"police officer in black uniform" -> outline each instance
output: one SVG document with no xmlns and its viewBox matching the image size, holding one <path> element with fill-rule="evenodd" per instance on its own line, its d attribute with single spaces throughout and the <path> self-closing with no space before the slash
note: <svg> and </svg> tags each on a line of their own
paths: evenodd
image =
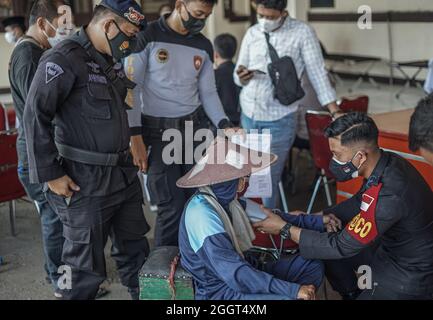
<svg viewBox="0 0 433 320">
<path fill-rule="evenodd" d="M 362 188 L 350 199 L 332 208 L 326 210 L 322 213 L 339 222 L 338 217 L 346 227 L 340 232 L 321 233 L 297 228 L 282 220 L 279 216 L 270 214 L 268 219 L 256 225 L 260 230 L 289 237 L 299 244 L 301 255 L 306 259 L 324 259 L 327 266 L 327 276 L 334 288 L 344 296 L 352 293 L 352 299 L 356 297 L 357 282 L 356 271 L 361 271 L 365 277 L 359 299 L 392 300 L 433 299 L 433 194 L 429 186 L 416 169 L 408 162 L 398 155 L 380 150 L 378 146 L 378 130 L 373 120 L 363 113 L 351 113 L 336 120 L 326 131 L 334 157 L 330 168 L 338 181 L 346 181 L 361 176 L 365 178 Z M 322 221 L 322 216 L 318 214 L 318 220 Z M 371 267 L 371 278 L 368 271 Z"/>
<path fill-rule="evenodd" d="M 66 280 L 63 295 L 64 299 L 93 299 L 106 276 L 104 249 L 109 235 L 112 242 L 112 256 L 116 261 L 122 284 L 127 287 L 133 299 L 138 299 L 138 271 L 146 259 L 149 248 L 145 235 L 149 229 L 142 210 L 142 192 L 129 149 L 130 136 L 125 101 L 127 91 L 135 85 L 125 77 L 121 60 L 131 53 L 136 42 L 136 34 L 146 27 L 146 20 L 139 5 L 133 0 L 104 0 L 96 8 L 90 24 L 43 55 L 29 92 L 24 115 L 24 122 L 29 158 L 31 181 L 37 183 L 46 183 L 48 200 L 56 210 L 63 224 L 65 241 L 62 258 L 65 265 L 70 267 L 72 274 L 71 287 Z M 52 134 L 52 122 L 56 131 Z"/>
</svg>

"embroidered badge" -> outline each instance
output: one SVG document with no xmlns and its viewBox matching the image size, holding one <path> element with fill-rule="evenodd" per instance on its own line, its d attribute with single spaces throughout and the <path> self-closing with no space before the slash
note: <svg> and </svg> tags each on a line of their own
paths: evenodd
<svg viewBox="0 0 433 320">
<path fill-rule="evenodd" d="M 50 83 L 52 81 L 61 75 L 64 74 L 64 70 L 58 65 L 56 63 L 48 62 L 46 65 L 46 84 Z"/>
<path fill-rule="evenodd" d="M 124 15 L 128 20 L 137 25 L 140 25 L 141 23 L 145 18 L 145 16 L 136 10 L 132 7 L 130 7 L 129 10 L 130 11 L 124 14 Z"/>
<path fill-rule="evenodd" d="M 89 74 L 89 82 L 103 84 L 108 84 L 106 77 L 102 76 L 103 75 L 93 74 Z"/>
<path fill-rule="evenodd" d="M 202 66 L 203 62 L 203 58 L 200 56 L 194 56 L 194 66 L 197 71 L 199 71 Z"/>
<path fill-rule="evenodd" d="M 125 41 L 120 45 L 119 49 L 123 51 L 128 50 L 130 46 L 130 42 L 129 41 Z"/>
<path fill-rule="evenodd" d="M 169 52 L 165 49 L 160 49 L 157 51 L 156 58 L 159 63 L 164 63 L 168 62 L 169 58 Z"/>
<path fill-rule="evenodd" d="M 362 211 L 367 212 L 372 204 L 375 200 L 376 199 L 372 197 L 367 194 L 363 194 L 362 197 L 361 207 L 360 207 Z"/>
<path fill-rule="evenodd" d="M 98 74 L 100 73 L 100 66 L 94 62 L 89 62 L 87 63 L 88 67 L 90 67 L 93 73 Z"/>
</svg>

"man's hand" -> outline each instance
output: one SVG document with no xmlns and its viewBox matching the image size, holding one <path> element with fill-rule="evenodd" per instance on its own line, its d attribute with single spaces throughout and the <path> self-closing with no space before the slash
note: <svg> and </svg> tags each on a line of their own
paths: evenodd
<svg viewBox="0 0 433 320">
<path fill-rule="evenodd" d="M 230 139 L 234 136 L 238 135 L 242 136 L 242 140 L 244 140 L 246 136 L 246 133 L 244 129 L 237 127 L 233 128 L 227 128 L 223 130 L 226 137 Z"/>
<path fill-rule="evenodd" d="M 312 285 L 308 285 L 304 286 L 301 286 L 299 291 L 297 299 L 300 300 L 316 300 L 316 298 L 315 294 L 316 288 Z"/>
<path fill-rule="evenodd" d="M 339 232 L 342 228 L 342 221 L 335 216 L 336 215 L 330 214 L 328 215 L 323 216 L 323 222 L 325 226 L 328 233 Z"/>
<path fill-rule="evenodd" d="M 138 167 L 140 171 L 146 173 L 148 169 L 148 156 L 147 149 L 144 143 L 143 139 L 141 135 L 137 135 L 139 136 L 132 136 L 131 139 L 131 152 L 133 156 L 133 161 L 134 165 Z"/>
<path fill-rule="evenodd" d="M 253 224 L 253 227 L 257 229 L 258 231 L 269 234 L 276 235 L 280 235 L 282 228 L 288 223 L 285 221 L 279 216 L 272 212 L 272 210 L 268 209 L 263 206 L 262 205 L 262 209 L 265 214 L 266 214 L 268 218 L 260 222 Z"/>
<path fill-rule="evenodd" d="M 327 107 L 333 118 L 334 121 L 345 114 L 339 107 L 336 102 L 333 102 L 329 104 L 328 103 Z"/>
<path fill-rule="evenodd" d="M 254 73 L 249 71 L 245 66 L 241 65 L 240 65 L 237 71 L 236 71 L 242 85 L 246 86 L 253 77 L 254 77 Z"/>
<path fill-rule="evenodd" d="M 58 195 L 66 198 L 70 198 L 73 196 L 74 192 L 78 192 L 80 191 L 80 187 L 76 185 L 73 181 L 69 176 L 66 175 L 58 179 L 54 180 L 53 180 L 47 183 L 50 190 L 54 193 Z"/>
</svg>

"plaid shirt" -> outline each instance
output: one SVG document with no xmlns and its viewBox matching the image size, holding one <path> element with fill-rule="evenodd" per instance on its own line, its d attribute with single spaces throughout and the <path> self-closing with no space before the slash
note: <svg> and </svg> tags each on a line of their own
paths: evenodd
<svg viewBox="0 0 433 320">
<path fill-rule="evenodd" d="M 240 100 L 243 113 L 248 117 L 258 121 L 276 121 L 298 110 L 299 101 L 289 106 L 283 106 L 273 96 L 274 88 L 266 66 L 271 62 L 265 37 L 259 25 L 254 25 L 247 32 L 243 40 L 236 68 L 243 65 L 250 70 L 260 70 L 266 72 L 266 76 L 258 74 L 242 89 Z M 330 83 L 318 39 L 312 27 L 303 22 L 288 17 L 282 27 L 274 32 L 270 33 L 270 41 L 277 51 L 280 57 L 289 56 L 293 59 L 299 78 L 301 78 L 305 69 L 319 98 L 320 103 L 324 106 L 336 100 L 336 94 Z M 242 85 L 235 71 L 234 77 L 237 84 Z"/>
</svg>

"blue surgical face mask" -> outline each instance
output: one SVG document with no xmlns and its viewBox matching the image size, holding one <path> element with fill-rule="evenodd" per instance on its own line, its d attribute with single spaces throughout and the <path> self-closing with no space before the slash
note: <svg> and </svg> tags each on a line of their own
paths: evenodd
<svg viewBox="0 0 433 320">
<path fill-rule="evenodd" d="M 359 170 L 361 166 L 360 167 L 356 167 L 353 163 L 353 159 L 360 153 L 358 151 L 352 158 L 350 161 L 346 162 L 342 162 L 335 158 L 335 157 L 331 160 L 329 169 L 334 176 L 337 181 L 340 182 L 345 182 L 359 177 Z"/>
</svg>

